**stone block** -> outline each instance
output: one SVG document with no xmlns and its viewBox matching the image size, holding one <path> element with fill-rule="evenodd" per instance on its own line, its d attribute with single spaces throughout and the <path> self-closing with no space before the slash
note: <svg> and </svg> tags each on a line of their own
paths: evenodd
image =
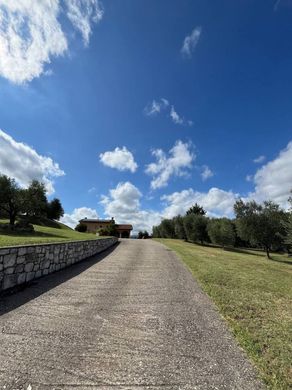
<svg viewBox="0 0 292 390">
<path fill-rule="evenodd" d="M 35 272 L 30 272 L 26 274 L 26 282 L 28 282 L 34 279 L 35 275 Z"/>
<path fill-rule="evenodd" d="M 29 263 L 24 265 L 26 266 L 24 268 L 26 273 L 28 273 L 32 271 L 34 266 L 34 264 L 33 263 Z"/>
<path fill-rule="evenodd" d="M 18 256 L 16 262 L 18 264 L 23 264 L 24 263 L 26 259 L 25 256 Z"/>
<path fill-rule="evenodd" d="M 33 271 L 38 271 L 40 267 L 40 264 L 39 263 L 35 263 L 33 269 Z"/>
<path fill-rule="evenodd" d="M 50 260 L 47 259 L 43 261 L 42 262 L 40 266 L 41 269 L 46 269 L 50 267 Z"/>
<path fill-rule="evenodd" d="M 17 275 L 17 283 L 18 285 L 21 284 L 25 283 L 26 279 L 26 275 L 25 273 L 21 273 Z"/>
<path fill-rule="evenodd" d="M 38 270 L 35 275 L 35 278 L 40 278 L 42 275 L 42 271 L 40 270 Z"/>
<path fill-rule="evenodd" d="M 24 270 L 24 264 L 19 264 L 17 265 L 16 265 L 15 269 L 15 273 L 22 273 Z"/>
<path fill-rule="evenodd" d="M 27 252 L 27 248 L 26 247 L 22 247 L 18 249 L 18 256 L 24 256 Z"/>
<path fill-rule="evenodd" d="M 3 281 L 3 288 L 4 290 L 15 286 L 16 284 L 17 286 L 17 276 L 16 274 L 13 274 L 9 275 L 5 275 Z"/>
<path fill-rule="evenodd" d="M 48 269 L 44 269 L 43 271 L 43 275 L 48 275 L 49 271 Z"/>
<path fill-rule="evenodd" d="M 8 249 L 0 249 L 0 255 L 3 256 L 1 255 L 6 255 L 10 253 L 10 249 L 6 248 Z"/>
<path fill-rule="evenodd" d="M 2 266 L 4 265 L 0 263 L 0 273 L 2 271 L 4 267 Z"/>
<path fill-rule="evenodd" d="M 8 268 L 7 268 L 4 270 L 5 274 L 13 274 L 14 272 L 14 267 L 10 267 Z"/>
<path fill-rule="evenodd" d="M 11 253 L 13 254 L 8 254 L 3 257 L 3 262 L 4 268 L 7 268 L 15 265 L 16 261 L 16 253 Z"/>
</svg>

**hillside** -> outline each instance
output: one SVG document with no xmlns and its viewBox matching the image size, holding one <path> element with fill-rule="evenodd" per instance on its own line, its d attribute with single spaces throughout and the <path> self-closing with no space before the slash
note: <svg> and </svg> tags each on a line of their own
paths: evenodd
<svg viewBox="0 0 292 390">
<path fill-rule="evenodd" d="M 61 223 L 51 220 L 44 218 L 36 220 L 31 220 L 34 227 L 34 232 L 29 233 L 11 232 L 4 231 L 1 227 L 9 221 L 0 218 L 0 247 L 6 246 L 21 245 L 33 244 L 42 243 L 48 243 L 65 241 L 82 240 L 95 239 L 99 238 L 96 235 L 87 233 L 80 233 Z"/>
</svg>

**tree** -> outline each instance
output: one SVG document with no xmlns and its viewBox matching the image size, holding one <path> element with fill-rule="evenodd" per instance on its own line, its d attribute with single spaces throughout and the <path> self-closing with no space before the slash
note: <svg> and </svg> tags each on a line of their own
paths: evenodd
<svg viewBox="0 0 292 390">
<path fill-rule="evenodd" d="M 149 234 L 145 229 L 144 233 L 143 231 L 139 231 L 138 234 L 138 239 L 147 239 L 149 238 Z"/>
<path fill-rule="evenodd" d="M 205 215 L 206 213 L 206 211 L 202 208 L 204 207 L 202 207 L 196 203 L 194 203 L 196 204 L 189 208 L 189 209 L 186 213 L 186 215 L 194 214 L 197 215 Z"/>
<path fill-rule="evenodd" d="M 179 239 L 187 240 L 186 239 L 186 234 L 184 226 L 184 217 L 183 217 L 179 215 L 178 216 L 173 218 L 174 228 L 175 237 Z"/>
<path fill-rule="evenodd" d="M 16 218 L 20 212 L 23 212 L 24 206 L 25 190 L 20 189 L 18 185 L 16 184 L 15 180 L 5 175 L 0 175 L 0 209 L 8 216 L 9 220 L 9 224 L 14 227 Z"/>
<path fill-rule="evenodd" d="M 285 230 L 283 222 L 287 221 L 287 215 L 280 207 L 280 206 L 270 201 L 263 202 L 263 205 L 259 204 L 254 201 L 244 203 L 242 200 L 238 200 L 234 206 L 234 210 L 236 217 L 236 226 L 237 232 L 240 238 L 249 242 L 253 245 L 257 245 L 263 247 L 265 250 L 268 258 L 270 258 L 270 252 L 273 247 L 276 248 L 284 244 Z"/>
<path fill-rule="evenodd" d="M 47 207 L 47 202 L 45 185 L 37 180 L 33 180 L 29 186 L 25 191 L 25 210 L 28 216 L 38 216 L 36 217 L 44 216 L 46 215 Z"/>
<path fill-rule="evenodd" d="M 235 242 L 235 234 L 234 227 L 232 223 L 229 219 L 225 218 L 220 218 L 222 219 L 210 219 L 208 223 L 207 230 L 208 228 L 208 234 L 212 242 L 212 243 L 217 244 L 223 247 L 224 248 L 227 246 L 233 246 Z"/>
<path fill-rule="evenodd" d="M 47 211 L 47 217 L 50 219 L 58 220 L 64 215 L 64 211 L 61 203 L 59 199 L 57 198 L 55 198 L 51 201 L 49 203 L 48 201 L 46 213 Z"/>
<path fill-rule="evenodd" d="M 286 232 L 285 244 L 286 243 L 291 249 L 292 243 L 292 196 L 290 196 L 288 200 L 290 204 L 290 211 L 287 218 L 287 221 L 284 222 L 284 228 Z"/>
<path fill-rule="evenodd" d="M 81 232 L 86 232 L 87 230 L 87 226 L 85 225 L 86 224 L 78 223 L 75 228 L 76 231 Z"/>
<path fill-rule="evenodd" d="M 160 238 L 161 236 L 161 235 L 160 231 L 159 226 L 153 226 L 152 231 L 152 236 L 155 238 Z"/>
<path fill-rule="evenodd" d="M 184 223 L 184 229 L 186 233 L 187 241 L 197 242 L 199 241 L 203 245 L 204 241 L 208 241 L 208 237 L 207 228 L 208 219 L 203 215 L 202 214 L 198 214 L 190 213 L 185 216 L 183 221 Z"/>
<path fill-rule="evenodd" d="M 175 236 L 174 223 L 172 219 L 163 219 L 160 225 L 159 226 L 160 233 L 162 238 L 175 238 Z"/>
</svg>

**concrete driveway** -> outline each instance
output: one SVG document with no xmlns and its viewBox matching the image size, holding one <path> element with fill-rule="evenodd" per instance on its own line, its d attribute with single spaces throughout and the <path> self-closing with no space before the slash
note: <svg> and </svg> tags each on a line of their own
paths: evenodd
<svg viewBox="0 0 292 390">
<path fill-rule="evenodd" d="M 23 290 L 12 295 L 0 298 L 0 389 L 12 390 L 21 389 L 31 390 L 40 389 L 165 389 L 238 389 L 242 390 L 263 389 L 262 385 L 256 380 L 253 368 L 235 342 L 211 302 L 198 286 L 189 272 L 171 250 L 156 242 L 149 240 L 123 240 L 114 249 L 59 272 L 41 279 Z"/>
</svg>

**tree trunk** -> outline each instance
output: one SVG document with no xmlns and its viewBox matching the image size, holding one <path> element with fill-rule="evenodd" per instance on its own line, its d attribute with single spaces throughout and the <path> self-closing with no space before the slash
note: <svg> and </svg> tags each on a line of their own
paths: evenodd
<svg viewBox="0 0 292 390">
<path fill-rule="evenodd" d="M 271 259 L 270 254 L 270 250 L 267 246 L 266 250 L 266 254 L 268 259 Z"/>
<path fill-rule="evenodd" d="M 8 223 L 12 226 L 16 225 L 15 224 L 16 216 L 14 212 L 10 212 L 9 215 L 10 222 Z"/>
</svg>

